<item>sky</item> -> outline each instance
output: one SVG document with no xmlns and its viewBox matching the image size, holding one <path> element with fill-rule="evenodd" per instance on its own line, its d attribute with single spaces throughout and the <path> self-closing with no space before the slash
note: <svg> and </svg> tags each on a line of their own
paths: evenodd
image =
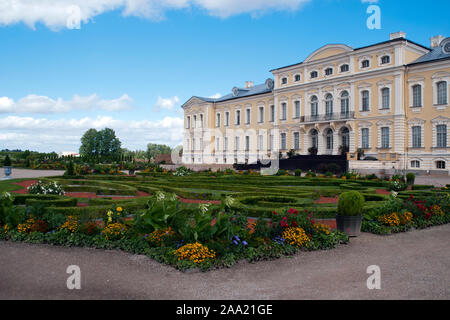
<svg viewBox="0 0 450 320">
<path fill-rule="evenodd" d="M 153 0 L 0 0 L 0 149 L 26 149 L 44 152 L 78 151 L 82 134 L 90 128 L 102 129 L 106 127 L 114 129 L 124 148 L 143 151 L 148 143 L 161 143 L 173 146 L 181 144 L 183 132 L 183 116 L 181 105 L 192 96 L 214 97 L 228 94 L 233 86 L 244 86 L 245 81 L 254 81 L 257 85 L 272 76 L 271 69 L 300 62 L 317 49 L 329 43 L 343 43 L 355 48 L 387 40 L 391 32 L 404 31 L 408 39 L 429 47 L 430 37 L 440 35 L 450 38 L 450 0 L 377 0 Z M 371 14 L 366 11 L 372 4 L 380 7 L 381 29 L 368 29 L 367 21 Z"/>
</svg>

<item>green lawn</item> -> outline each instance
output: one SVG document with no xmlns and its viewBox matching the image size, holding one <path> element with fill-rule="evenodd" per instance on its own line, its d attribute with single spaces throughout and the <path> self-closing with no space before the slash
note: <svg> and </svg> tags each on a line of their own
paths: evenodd
<svg viewBox="0 0 450 320">
<path fill-rule="evenodd" d="M 31 179 L 12 179 L 10 180 L 0 180 L 0 192 L 10 192 L 22 189 L 24 188 L 13 183 L 29 180 Z"/>
</svg>

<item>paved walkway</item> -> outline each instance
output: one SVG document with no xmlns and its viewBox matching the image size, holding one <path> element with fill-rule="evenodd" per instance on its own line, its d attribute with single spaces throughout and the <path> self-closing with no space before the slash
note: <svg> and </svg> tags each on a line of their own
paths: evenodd
<svg viewBox="0 0 450 320">
<path fill-rule="evenodd" d="M 36 178 L 52 176 L 61 176 L 63 175 L 65 171 L 63 170 L 41 170 L 21 169 L 17 169 L 13 168 L 12 171 L 11 179 L 15 179 L 28 178 L 32 179 Z M 0 168 L 0 179 L 3 178 L 4 174 L 3 172 L 3 168 Z"/>
<path fill-rule="evenodd" d="M 0 299 L 450 299 L 450 224 L 429 229 L 382 237 L 368 234 L 352 239 L 351 243 L 330 251 L 302 252 L 292 257 L 252 264 L 242 262 L 229 269 L 214 270 L 207 273 L 183 273 L 142 256 L 131 255 L 124 252 L 25 244 L 0 241 Z M 368 290 L 365 284 L 369 275 L 365 272 L 369 265 L 378 265 L 381 269 L 381 290 Z M 66 285 L 68 265 L 78 265 L 81 269 L 81 290 L 67 290 Z"/>
<path fill-rule="evenodd" d="M 416 176 L 415 183 L 416 184 L 433 185 L 436 187 L 443 187 L 450 183 L 450 176 L 440 175 L 419 175 L 421 176 Z"/>
</svg>

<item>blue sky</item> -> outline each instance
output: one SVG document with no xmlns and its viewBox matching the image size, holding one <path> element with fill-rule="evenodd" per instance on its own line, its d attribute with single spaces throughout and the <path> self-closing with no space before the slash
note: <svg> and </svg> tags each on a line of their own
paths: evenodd
<svg viewBox="0 0 450 320">
<path fill-rule="evenodd" d="M 11 7 L 12 0 L 4 0 L 0 7 L 0 148 L 18 148 L 45 151 L 78 151 L 80 136 L 90 127 L 102 128 L 107 126 L 114 128 L 126 149 L 145 149 L 148 142 L 168 144 L 174 146 L 181 142 L 182 132 L 181 104 L 193 95 L 210 96 L 229 93 L 233 86 L 242 86 L 247 79 L 259 84 L 272 75 L 268 70 L 301 61 L 313 51 L 328 43 L 344 43 L 354 47 L 363 46 L 388 39 L 391 32 L 404 31 L 409 39 L 428 46 L 430 37 L 436 35 L 450 36 L 449 0 L 417 1 L 372 1 L 381 8 L 381 30 L 369 30 L 366 25 L 368 1 L 354 0 L 282 0 L 276 1 L 254 0 L 62 0 L 27 0 L 40 10 L 35 10 L 23 0 L 16 1 L 21 7 Z M 66 9 L 75 5 L 79 7 L 82 21 L 79 29 L 68 29 L 67 20 L 73 12 Z"/>
</svg>

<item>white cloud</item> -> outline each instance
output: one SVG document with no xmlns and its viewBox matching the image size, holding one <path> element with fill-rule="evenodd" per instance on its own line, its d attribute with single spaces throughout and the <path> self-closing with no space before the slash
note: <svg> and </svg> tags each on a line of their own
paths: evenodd
<svg viewBox="0 0 450 320">
<path fill-rule="evenodd" d="M 22 22 L 34 29 L 36 23 L 41 23 L 51 29 L 56 30 L 64 28 L 79 28 L 81 23 L 87 23 L 95 17 L 109 11 L 120 10 L 124 16 L 136 16 L 156 20 L 163 19 L 165 11 L 187 9 L 195 7 L 205 10 L 208 14 L 224 18 L 239 14 L 260 14 L 268 11 L 295 10 L 311 0 L 280 0 L 274 1 L 260 0 L 145 0 L 1 0 L 0 5 L 0 25 L 9 25 Z"/>
<path fill-rule="evenodd" d="M 175 117 L 167 117 L 161 120 L 155 121 L 141 120 L 143 121 L 128 121 L 115 119 L 111 117 L 105 117 L 73 119 L 61 119 L 53 120 L 42 118 L 8 116 L 4 118 L 0 118 L 0 141 L 2 148 L 15 149 L 29 149 L 48 152 L 53 151 L 78 151 L 80 144 L 80 139 L 84 132 L 91 128 L 95 128 L 100 130 L 106 127 L 114 129 L 117 135 L 122 142 L 122 146 L 131 150 L 140 149 L 145 149 L 148 142 L 158 143 L 162 143 L 174 146 L 181 144 L 183 132 L 183 119 Z"/>
<path fill-rule="evenodd" d="M 155 112 L 156 111 L 160 111 L 162 109 L 168 110 L 172 110 L 174 107 L 178 105 L 180 101 L 178 97 L 177 96 L 173 96 L 175 97 L 167 98 L 158 97 L 157 101 L 154 107 Z"/>
<path fill-rule="evenodd" d="M 126 93 L 117 99 L 107 100 L 101 99 L 95 94 L 84 97 L 75 94 L 71 100 L 65 101 L 63 99 L 59 98 L 55 100 L 46 96 L 40 96 L 32 94 L 20 99 L 15 103 L 13 99 L 6 97 L 0 97 L 0 113 L 38 113 L 42 114 L 59 113 L 66 113 L 75 110 L 92 110 L 99 109 L 107 111 L 120 111 L 132 109 L 133 101 Z"/>
<path fill-rule="evenodd" d="M 217 93 L 208 97 L 209 98 L 213 99 L 217 99 L 223 96 L 219 93 Z"/>
</svg>

